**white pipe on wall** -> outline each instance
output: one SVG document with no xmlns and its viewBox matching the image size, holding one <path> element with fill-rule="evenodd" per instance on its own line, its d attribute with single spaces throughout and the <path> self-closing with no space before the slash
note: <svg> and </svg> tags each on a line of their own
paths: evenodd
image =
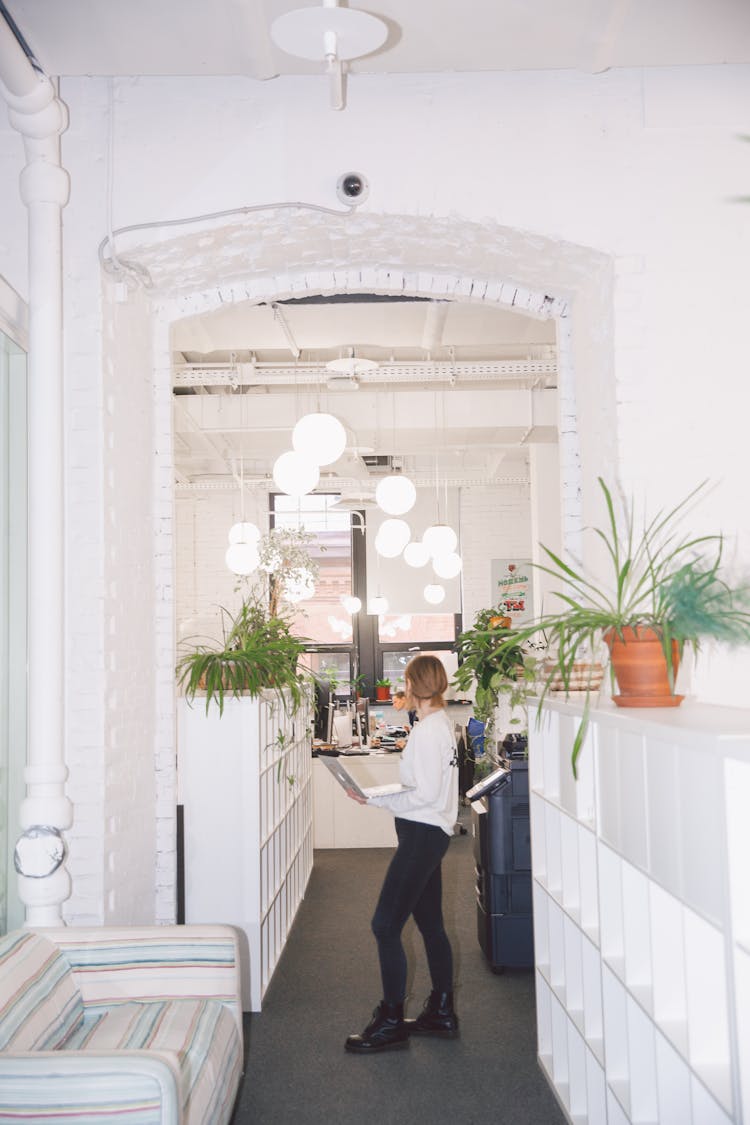
<svg viewBox="0 0 750 1125">
<path fill-rule="evenodd" d="M 60 161 L 60 136 L 67 126 L 67 111 L 49 78 L 35 71 L 5 20 L 0 17 L 0 93 L 8 104 L 10 122 L 23 138 L 27 162 L 20 176 L 20 193 L 28 212 L 29 298 L 28 427 L 28 541 L 29 569 L 28 645 L 29 719 L 28 724 L 27 795 L 21 806 L 20 823 L 24 830 L 43 825 L 61 832 L 72 825 L 72 806 L 64 792 L 68 772 L 64 760 L 63 408 L 62 383 L 62 235 L 61 212 L 69 197 L 69 179 Z M 44 877 L 19 875 L 19 894 L 25 906 L 28 925 L 55 925 L 62 920 L 61 904 L 70 896 L 70 877 L 64 863 Z M 39 703 L 38 685 L 43 689 L 43 703 Z"/>
</svg>

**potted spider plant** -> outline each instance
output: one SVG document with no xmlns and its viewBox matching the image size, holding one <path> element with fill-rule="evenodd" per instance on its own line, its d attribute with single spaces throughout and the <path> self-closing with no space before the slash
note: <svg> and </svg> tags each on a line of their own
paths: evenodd
<svg viewBox="0 0 750 1125">
<path fill-rule="evenodd" d="M 214 700 L 223 715 L 225 695 L 258 697 L 265 690 L 272 689 L 288 708 L 297 710 L 310 676 L 298 666 L 298 659 L 304 648 L 303 638 L 291 634 L 290 605 L 297 601 L 313 583 L 318 573 L 318 566 L 309 553 L 310 534 L 293 528 L 274 528 L 262 538 L 259 545 L 259 567 L 255 574 L 241 578 L 237 588 L 243 595 L 239 608 L 234 616 L 221 606 L 223 638 L 220 642 L 198 643 L 179 658 L 176 669 L 177 681 L 190 704 L 198 692 L 205 692 L 206 713 Z"/>
<path fill-rule="evenodd" d="M 232 618 L 222 606 L 222 614 L 225 622 L 223 642 L 200 644 L 180 658 L 177 664 L 177 681 L 189 703 L 200 692 L 205 693 L 205 704 L 207 713 L 214 699 L 222 715 L 226 692 L 235 697 L 243 695 L 258 696 L 270 688 L 294 709 L 300 704 L 305 681 L 304 672 L 296 666 L 304 647 L 301 640 L 290 633 L 288 624 L 282 616 L 270 616 L 263 606 L 252 600 L 243 600 L 237 614 Z"/>
<path fill-rule="evenodd" d="M 456 645 L 459 665 L 451 683 L 462 692 L 470 691 L 475 685 L 474 717 L 484 725 L 485 748 L 491 744 L 497 710 L 502 697 L 506 698 L 510 711 L 510 723 L 520 725 L 521 721 L 515 713 L 520 705 L 525 702 L 530 672 L 522 650 L 511 627 L 512 621 L 500 609 L 490 608 L 477 612 L 472 628 L 460 633 Z"/>
<path fill-rule="evenodd" d="M 675 693 L 675 679 L 685 645 L 697 652 L 703 640 L 711 639 L 732 644 L 750 644 L 750 587 L 745 583 L 732 585 L 722 569 L 723 537 L 719 534 L 697 535 L 681 531 L 688 507 L 705 486 L 705 481 L 671 509 L 661 510 L 650 520 L 637 527 L 632 502 L 617 512 L 610 488 L 599 478 L 607 515 L 604 527 L 589 529 L 603 546 L 610 578 L 603 582 L 542 546 L 547 562 L 535 565 L 560 582 L 562 588 L 555 593 L 564 606 L 559 612 L 545 615 L 513 631 L 498 647 L 506 652 L 543 634 L 549 648 L 541 679 L 540 704 L 554 682 L 568 692 L 574 683 L 578 688 L 581 662 L 602 651 L 608 655 L 614 702 L 621 707 L 678 707 L 683 697 Z M 584 717 L 573 746 L 572 765 L 576 775 L 576 760 L 586 732 L 590 689 L 585 694 Z"/>
<path fill-rule="evenodd" d="M 376 680 L 375 685 L 375 697 L 377 701 L 389 701 L 391 697 L 391 680 L 388 678 L 381 678 Z"/>
</svg>

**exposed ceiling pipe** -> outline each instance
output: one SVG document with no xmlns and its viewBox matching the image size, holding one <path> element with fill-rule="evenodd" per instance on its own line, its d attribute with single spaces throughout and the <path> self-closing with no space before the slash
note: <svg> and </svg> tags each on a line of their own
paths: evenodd
<svg viewBox="0 0 750 1125">
<path fill-rule="evenodd" d="M 61 833 L 72 826 L 72 805 L 65 795 L 64 726 L 64 608 L 62 333 L 62 210 L 69 196 L 69 177 L 60 164 L 60 136 L 67 126 L 67 111 L 50 79 L 34 67 L 13 28 L 0 11 L 0 94 L 8 104 L 10 124 L 22 135 L 27 162 L 20 175 L 20 195 L 28 211 L 29 335 L 28 372 L 28 676 L 31 692 L 28 720 L 27 796 L 22 803 L 19 817 L 22 830 L 41 825 Z M 19 895 L 25 906 L 27 925 L 54 925 L 62 923 L 62 904 L 72 891 L 70 877 L 64 863 L 42 878 L 18 875 Z M 42 704 L 34 697 L 37 690 L 45 692 Z"/>
<path fill-rule="evenodd" d="M 421 347 L 429 354 L 441 347 L 444 329 L 448 314 L 449 302 L 445 301 L 431 301 L 426 310 Z"/>
<path fill-rule="evenodd" d="M 540 376 L 557 377 L 557 360 L 534 359 L 528 360 L 489 360 L 481 360 L 424 362 L 420 361 L 380 362 L 375 369 L 361 371 L 357 379 L 362 383 L 423 383 L 432 385 L 436 382 L 500 382 L 504 380 L 531 379 L 536 382 Z M 173 369 L 173 387 L 226 386 L 234 389 L 244 386 L 298 386 L 322 383 L 329 373 L 324 362 L 313 362 L 294 364 L 256 362 L 232 364 L 176 364 Z"/>
</svg>

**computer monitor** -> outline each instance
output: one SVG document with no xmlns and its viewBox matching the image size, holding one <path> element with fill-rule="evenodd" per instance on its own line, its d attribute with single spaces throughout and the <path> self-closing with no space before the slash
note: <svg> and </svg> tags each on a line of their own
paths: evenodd
<svg viewBox="0 0 750 1125">
<path fill-rule="evenodd" d="M 333 697 L 329 680 L 313 675 L 315 690 L 313 704 L 314 717 L 313 728 L 313 734 L 314 738 L 326 743 L 330 742 L 331 738 L 333 715 Z"/>
<path fill-rule="evenodd" d="M 365 747 L 369 745 L 369 698 L 363 698 L 356 701 L 356 707 L 357 729 L 361 746 Z"/>
</svg>

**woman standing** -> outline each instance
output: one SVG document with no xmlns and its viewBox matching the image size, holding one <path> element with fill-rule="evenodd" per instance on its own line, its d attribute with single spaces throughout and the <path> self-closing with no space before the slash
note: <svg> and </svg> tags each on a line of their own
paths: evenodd
<svg viewBox="0 0 750 1125">
<path fill-rule="evenodd" d="M 420 655 L 412 659 L 404 672 L 409 705 L 415 707 L 419 720 L 409 736 L 400 764 L 401 783 L 409 788 L 399 793 L 363 799 L 349 791 L 351 799 L 387 808 L 394 813 L 398 847 L 388 869 L 372 921 L 380 962 L 383 998 L 362 1034 L 348 1036 L 345 1045 L 347 1051 L 366 1053 L 408 1046 L 409 1033 L 453 1037 L 458 1035 L 458 1020 L 453 1007 L 453 952 L 443 924 L 441 864 L 454 831 L 458 810 L 458 761 L 454 736 L 443 698 L 449 682 L 443 665 L 435 656 Z M 433 990 L 416 1020 L 404 1020 L 407 962 L 400 936 L 408 916 L 413 915 L 424 942 Z"/>
</svg>

